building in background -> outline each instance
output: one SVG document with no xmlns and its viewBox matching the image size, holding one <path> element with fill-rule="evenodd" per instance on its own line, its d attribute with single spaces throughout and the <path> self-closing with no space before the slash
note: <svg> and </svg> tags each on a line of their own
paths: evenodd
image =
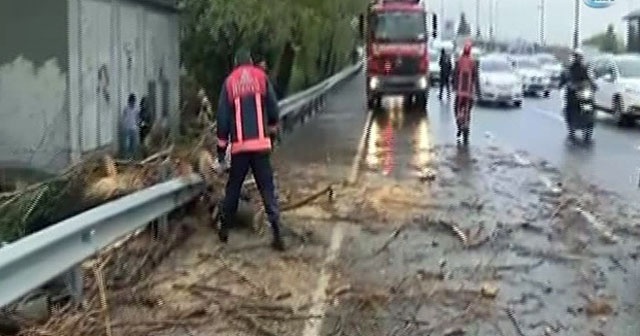
<svg viewBox="0 0 640 336">
<path fill-rule="evenodd" d="M 623 18 L 628 22 L 627 44 L 629 52 L 635 52 L 640 53 L 640 9 L 631 12 Z"/>
<path fill-rule="evenodd" d="M 1 0 L 0 5 L 0 99 L 0 166 L 33 168 L 49 172 L 56 172 L 98 150 L 118 148 L 118 119 L 129 93 L 135 93 L 139 98 L 145 96 L 157 120 L 166 120 L 173 130 L 177 130 L 179 101 L 179 19 L 176 1 L 172 0 Z"/>
</svg>

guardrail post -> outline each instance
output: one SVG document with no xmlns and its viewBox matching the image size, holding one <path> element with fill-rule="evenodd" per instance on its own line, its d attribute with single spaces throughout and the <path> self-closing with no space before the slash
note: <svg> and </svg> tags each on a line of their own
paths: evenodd
<svg viewBox="0 0 640 336">
<path fill-rule="evenodd" d="M 154 225 L 152 226 L 153 228 L 154 237 L 158 240 L 167 236 L 169 231 L 168 215 L 166 214 L 159 217 Z M 160 178 L 162 182 L 165 182 L 172 178 L 171 169 L 171 165 L 169 161 L 165 160 L 160 166 Z"/>
<path fill-rule="evenodd" d="M 76 265 L 65 273 L 63 277 L 64 283 L 66 287 L 74 302 L 79 306 L 82 302 L 83 295 L 84 289 L 84 280 L 83 271 L 81 265 Z"/>
</svg>

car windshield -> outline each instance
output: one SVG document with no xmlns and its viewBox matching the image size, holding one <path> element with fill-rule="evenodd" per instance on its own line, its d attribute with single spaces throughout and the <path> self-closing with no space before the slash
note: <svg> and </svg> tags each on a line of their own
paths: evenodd
<svg viewBox="0 0 640 336">
<path fill-rule="evenodd" d="M 511 71 L 511 67 L 509 63 L 507 61 L 503 60 L 480 60 L 479 64 L 480 66 L 480 70 L 484 72 L 507 72 Z"/>
<path fill-rule="evenodd" d="M 420 12 L 393 11 L 395 12 L 381 12 L 373 14 L 372 20 L 373 36 L 375 40 L 402 41 L 422 41 L 426 40 L 426 21 L 425 14 Z"/>
<path fill-rule="evenodd" d="M 537 69 L 539 66 L 539 64 L 529 59 L 521 59 L 516 61 L 519 68 L 530 69 Z"/>
<path fill-rule="evenodd" d="M 617 61 L 618 69 L 620 73 L 621 77 L 632 78 L 640 78 L 640 58 L 636 59 L 620 60 Z"/>
</svg>

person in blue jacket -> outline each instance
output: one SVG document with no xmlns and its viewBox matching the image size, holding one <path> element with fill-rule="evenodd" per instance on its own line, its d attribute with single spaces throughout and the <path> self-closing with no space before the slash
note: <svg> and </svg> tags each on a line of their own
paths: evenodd
<svg viewBox="0 0 640 336">
<path fill-rule="evenodd" d="M 227 184 L 222 208 L 219 235 L 220 240 L 224 243 L 228 242 L 229 219 L 236 214 L 242 186 L 250 168 L 262 197 L 264 206 L 273 234 L 272 247 L 277 250 L 286 250 L 281 236 L 279 206 L 274 184 L 273 171 L 270 160 L 270 154 L 274 145 L 273 140 L 277 130 L 280 112 L 277 99 L 272 86 L 264 70 L 254 65 L 249 50 L 241 49 L 236 54 L 235 59 L 236 67 L 227 78 L 221 89 L 217 114 L 217 152 L 219 166 L 224 166 L 228 146 L 230 146 L 231 157 Z"/>
</svg>

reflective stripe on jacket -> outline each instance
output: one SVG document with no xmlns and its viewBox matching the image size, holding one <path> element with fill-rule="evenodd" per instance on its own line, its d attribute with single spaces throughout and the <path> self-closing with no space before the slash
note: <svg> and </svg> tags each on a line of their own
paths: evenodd
<svg viewBox="0 0 640 336">
<path fill-rule="evenodd" d="M 266 74 L 261 68 L 251 65 L 241 65 L 230 74 L 221 89 L 219 106 L 217 114 L 217 134 L 219 147 L 226 147 L 230 142 L 232 154 L 244 152 L 263 152 L 270 151 L 272 146 L 269 134 L 277 128 L 279 113 L 277 99 Z"/>
</svg>

